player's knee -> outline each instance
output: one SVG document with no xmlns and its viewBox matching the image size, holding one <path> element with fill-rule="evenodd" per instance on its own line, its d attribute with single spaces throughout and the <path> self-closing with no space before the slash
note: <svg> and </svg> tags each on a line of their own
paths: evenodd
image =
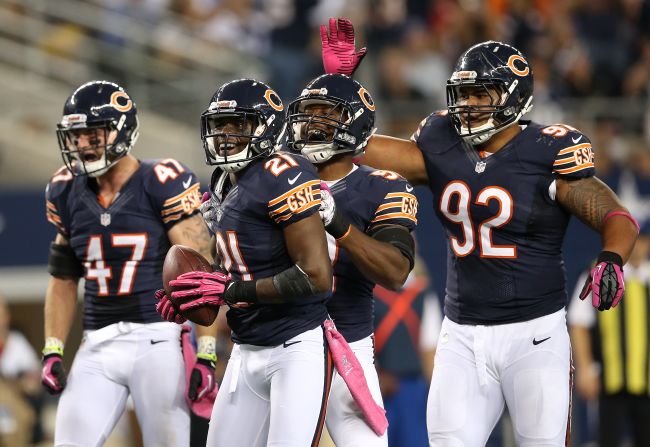
<svg viewBox="0 0 650 447">
<path fill-rule="evenodd" d="M 433 374 L 427 405 L 427 425 L 430 435 L 441 434 L 447 435 L 451 432 L 461 429 L 466 424 L 468 397 L 467 372 L 461 368 L 454 365 L 440 365 Z"/>
<path fill-rule="evenodd" d="M 514 378 L 514 397 L 513 422 L 516 434 L 522 441 L 519 445 L 536 446 L 554 445 L 555 439 L 564 439 L 568 417 L 569 399 L 568 376 L 567 372 L 559 369 L 526 369 L 518 372 Z"/>
</svg>

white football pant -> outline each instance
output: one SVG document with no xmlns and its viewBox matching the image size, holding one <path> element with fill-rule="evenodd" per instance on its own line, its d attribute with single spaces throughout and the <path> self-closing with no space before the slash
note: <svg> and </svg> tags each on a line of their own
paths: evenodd
<svg viewBox="0 0 650 447">
<path fill-rule="evenodd" d="M 212 412 L 207 441 L 207 447 L 264 447 L 300 447 L 317 446 L 323 426 L 333 368 L 333 364 L 324 338 L 323 327 L 318 327 L 303 333 L 278 346 L 264 347 L 241 344 L 234 347 Z"/>
<path fill-rule="evenodd" d="M 361 412 L 342 377 L 335 370 L 327 410 L 326 423 L 329 434 L 337 447 L 388 447 L 387 433 L 380 437 L 367 425 Z M 374 400 L 383 408 L 383 402 L 380 390 L 378 377 L 374 362 L 374 349 L 372 335 L 358 341 L 349 343 L 363 369 L 365 377 Z"/>
<path fill-rule="evenodd" d="M 568 435 L 572 382 L 572 369 L 569 337 L 566 324 L 565 309 L 525 322 L 489 326 L 479 325 L 459 325 L 445 318 L 442 327 L 435 357 L 435 365 L 427 405 L 427 424 L 430 446 L 443 447 L 483 447 L 499 419 L 506 403 L 512 419 L 517 446 L 564 446 Z"/>
<path fill-rule="evenodd" d="M 127 397 L 131 395 L 146 447 L 187 447 L 189 443 L 190 418 L 184 395 L 185 385 L 185 370 L 180 341 L 181 326 L 166 322 L 143 324 L 120 322 L 95 331 L 85 331 L 82 344 L 75 357 L 68 379 L 67 385 L 60 398 L 56 416 L 55 447 L 93 447 L 103 445 L 125 409 Z"/>
</svg>

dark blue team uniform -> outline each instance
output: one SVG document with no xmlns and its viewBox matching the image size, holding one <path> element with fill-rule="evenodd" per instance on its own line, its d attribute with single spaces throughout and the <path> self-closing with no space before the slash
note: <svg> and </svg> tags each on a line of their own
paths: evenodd
<svg viewBox="0 0 650 447">
<path fill-rule="evenodd" d="M 338 208 L 345 214 L 354 226 L 362 232 L 366 232 L 376 225 L 402 225 L 410 231 L 416 226 L 417 200 L 412 193 L 413 189 L 404 178 L 390 171 L 380 171 L 362 165 L 330 187 Z M 330 254 L 333 258 L 334 276 L 334 294 L 326 306 L 338 329 L 348 342 L 358 341 L 373 333 L 373 289 L 375 284 L 361 273 L 354 264 L 351 255 L 337 246 L 333 250 L 330 246 Z M 334 240 L 328 237 L 331 246 Z"/>
<path fill-rule="evenodd" d="M 241 172 L 236 184 L 231 186 L 228 174 L 217 170 L 213 176 L 211 188 L 217 211 L 217 245 L 223 266 L 237 280 L 249 280 L 270 277 L 294 266 L 285 244 L 283 229 L 289 225 L 318 212 L 320 205 L 320 181 L 313 166 L 302 156 L 280 152 L 269 158 L 261 158 L 253 161 Z M 257 304 L 244 308 L 230 308 L 227 314 L 228 323 L 233 332 L 232 338 L 236 343 L 263 346 L 276 346 L 297 335 L 320 325 L 328 315 L 325 302 L 330 292 L 303 298 L 294 304 L 261 305 Z"/>
<path fill-rule="evenodd" d="M 100 205 L 94 180 L 85 176 L 75 177 L 64 167 L 53 176 L 46 189 L 47 218 L 70 243 L 77 257 L 84 264 L 85 288 L 83 325 L 85 329 L 98 329 L 120 321 L 147 323 L 163 321 L 156 312 L 154 292 L 162 287 L 162 265 L 170 244 L 166 232 L 180 221 L 196 213 L 200 204 L 199 183 L 196 176 L 176 160 L 167 159 L 160 161 L 141 161 L 138 169 L 122 188 L 119 194 L 107 208 Z"/>
<path fill-rule="evenodd" d="M 565 306 L 567 300 L 565 272 L 561 254 L 561 246 L 570 215 L 556 203 L 549 189 L 556 178 L 578 179 L 595 175 L 591 144 L 587 137 L 578 131 L 565 125 L 544 126 L 530 122 L 521 122 L 527 126 L 501 150 L 485 158 L 458 136 L 448 116 L 442 111 L 426 118 L 412 138 L 423 153 L 436 211 L 448 234 L 450 248 L 448 258 L 445 313 L 452 321 L 463 324 L 498 324 L 524 321 L 552 313 Z"/>
</svg>

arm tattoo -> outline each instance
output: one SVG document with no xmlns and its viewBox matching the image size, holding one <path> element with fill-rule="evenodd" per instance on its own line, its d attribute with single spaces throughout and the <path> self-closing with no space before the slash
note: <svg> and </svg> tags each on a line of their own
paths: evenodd
<svg viewBox="0 0 650 447">
<path fill-rule="evenodd" d="M 574 215 L 585 224 L 596 231 L 601 231 L 603 226 L 605 216 L 611 211 L 618 209 L 624 209 L 613 191 L 596 177 L 577 180 L 557 179 L 558 202 L 566 211 Z"/>
<path fill-rule="evenodd" d="M 190 244 L 207 259 L 211 259 L 212 257 L 211 237 L 207 227 L 201 215 L 197 214 L 195 216 L 188 218 L 182 228 L 182 238 Z"/>
</svg>

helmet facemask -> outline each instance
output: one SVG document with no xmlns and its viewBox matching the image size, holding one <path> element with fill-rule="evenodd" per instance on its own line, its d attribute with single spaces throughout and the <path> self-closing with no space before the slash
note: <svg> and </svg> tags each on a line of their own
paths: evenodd
<svg viewBox="0 0 650 447">
<path fill-rule="evenodd" d="M 79 122 L 71 123 L 69 116 L 64 116 L 57 129 L 57 137 L 63 160 L 68 169 L 76 176 L 85 175 L 92 177 L 98 177 L 104 174 L 122 158 L 128 154 L 137 139 L 137 129 L 130 137 L 130 144 L 117 141 L 121 129 L 111 121 L 103 121 L 92 123 Z"/>
<path fill-rule="evenodd" d="M 207 164 L 216 165 L 227 172 L 236 172 L 244 168 L 252 161 L 261 156 L 266 156 L 275 151 L 275 143 L 265 134 L 275 118 L 274 114 L 269 116 L 270 122 L 265 121 L 261 113 L 253 111 L 223 111 L 218 110 L 205 112 L 201 118 L 201 130 Z"/>
<path fill-rule="evenodd" d="M 350 131 L 350 126 L 354 118 L 352 108 L 344 102 L 325 97 L 310 97 L 296 101 L 290 105 L 289 125 L 293 134 L 293 149 L 299 151 L 312 163 L 323 163 L 329 160 L 335 155 L 343 153 L 356 153 L 358 149 L 356 139 Z"/>
<path fill-rule="evenodd" d="M 505 82 L 496 79 L 492 80 L 462 80 L 453 78 L 447 82 L 447 95 L 448 111 L 459 135 L 469 144 L 476 145 L 486 142 L 496 133 L 517 122 L 523 114 L 527 113 L 531 109 L 532 95 L 521 109 L 520 113 L 516 113 L 519 98 L 511 97 L 517 85 L 516 79 L 508 88 Z"/>
</svg>

